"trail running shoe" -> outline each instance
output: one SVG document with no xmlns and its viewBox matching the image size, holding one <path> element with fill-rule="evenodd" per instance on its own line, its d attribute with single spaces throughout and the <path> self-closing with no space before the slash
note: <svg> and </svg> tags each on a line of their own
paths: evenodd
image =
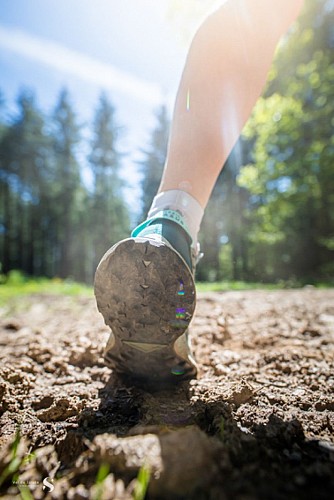
<svg viewBox="0 0 334 500">
<path fill-rule="evenodd" d="M 98 308 L 112 331 L 105 350 L 105 359 L 108 365 L 116 371 L 137 381 L 154 383 L 178 381 L 193 378 L 197 372 L 195 363 L 191 355 L 188 339 L 188 327 L 194 313 L 196 301 L 196 294 L 193 274 L 196 258 L 192 243 L 184 222 L 179 213 L 171 210 L 164 210 L 135 229 L 130 238 L 121 241 L 108 250 L 99 263 L 95 277 L 95 294 Z"/>
</svg>

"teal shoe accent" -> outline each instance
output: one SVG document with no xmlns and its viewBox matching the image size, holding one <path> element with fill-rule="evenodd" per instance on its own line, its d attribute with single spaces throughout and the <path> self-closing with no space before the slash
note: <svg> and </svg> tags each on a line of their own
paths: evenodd
<svg viewBox="0 0 334 500">
<path fill-rule="evenodd" d="M 133 230 L 131 236 L 134 237 L 149 237 L 155 235 L 165 238 L 182 257 L 184 259 L 191 271 L 193 271 L 193 263 L 191 245 L 192 247 L 192 240 L 183 218 L 178 212 L 171 210 L 165 210 L 158 213 L 153 217 L 145 221 Z"/>
<path fill-rule="evenodd" d="M 192 242 L 192 239 L 190 233 L 184 220 L 182 216 L 179 212 L 173 210 L 167 209 L 157 213 L 154 217 L 146 220 L 138 226 L 132 231 L 131 236 L 134 237 L 138 236 L 141 231 L 158 219 L 162 219 L 171 221 L 176 223 L 182 227 L 187 233 Z"/>
</svg>

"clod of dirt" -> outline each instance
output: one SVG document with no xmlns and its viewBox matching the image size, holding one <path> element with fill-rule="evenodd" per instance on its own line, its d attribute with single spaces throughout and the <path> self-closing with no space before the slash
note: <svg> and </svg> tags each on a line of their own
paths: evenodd
<svg viewBox="0 0 334 500">
<path fill-rule="evenodd" d="M 296 419 L 294 419 L 289 422 L 285 422 L 274 414 L 270 415 L 268 423 L 265 425 L 259 425 L 255 430 L 256 436 L 263 437 L 271 443 L 271 446 L 276 446 L 283 448 L 286 446 L 290 446 L 295 443 L 299 444 L 305 441 L 305 437 L 301 423 Z"/>
<path fill-rule="evenodd" d="M 75 366 L 81 367 L 82 368 L 86 366 L 94 366 L 98 364 L 100 360 L 100 353 L 96 345 L 89 343 L 87 345 L 78 347 L 76 350 L 71 352 L 69 359 L 69 363 Z"/>
<path fill-rule="evenodd" d="M 245 380 L 241 380 L 240 382 L 231 387 L 227 395 L 227 401 L 234 404 L 238 406 L 251 401 L 256 391 L 255 390 L 250 383 Z"/>
<path fill-rule="evenodd" d="M 48 397 L 47 402 L 52 404 L 47 408 L 37 411 L 37 416 L 39 420 L 43 422 L 52 421 L 62 421 L 72 416 L 77 415 L 80 410 L 82 410 L 85 404 L 84 401 L 79 401 L 78 398 L 61 397 L 53 399 Z"/>
<path fill-rule="evenodd" d="M 151 477 L 149 491 L 152 495 L 157 495 L 161 498 L 169 498 L 169 496 L 191 494 L 195 491 L 209 485 L 211 480 L 217 472 L 219 463 L 218 456 L 223 453 L 222 446 L 204 433 L 195 426 L 187 428 L 168 432 L 159 435 L 149 434 L 120 438 L 106 434 L 99 435 L 94 438 L 92 446 L 78 461 L 76 466 L 81 469 L 85 461 L 109 464 L 111 469 L 117 473 L 129 478 L 135 477 L 142 466 L 147 467 L 150 471 Z"/>
<path fill-rule="evenodd" d="M 208 488 L 212 480 L 219 470 L 221 460 L 224 453 L 223 448 L 218 442 L 210 438 L 196 427 L 191 427 L 160 435 L 161 453 L 163 468 L 160 477 L 153 479 L 150 485 L 150 491 L 154 494 L 167 497 L 174 495 L 192 495 L 198 489 Z"/>
<path fill-rule="evenodd" d="M 144 436 L 134 436 L 122 438 L 108 434 L 103 434 L 95 437 L 93 441 L 93 458 L 99 462 L 106 462 L 117 472 L 122 474 L 126 473 L 132 475 L 138 473 L 141 466 L 145 464 L 151 471 L 154 477 L 159 477 L 163 469 L 161 454 L 161 447 L 159 437 L 153 434 L 147 434 Z M 88 457 L 91 451 L 87 452 Z"/>
<path fill-rule="evenodd" d="M 0 379 L 0 402 L 1 402 L 8 391 L 8 385 L 9 385 L 1 376 Z"/>
</svg>

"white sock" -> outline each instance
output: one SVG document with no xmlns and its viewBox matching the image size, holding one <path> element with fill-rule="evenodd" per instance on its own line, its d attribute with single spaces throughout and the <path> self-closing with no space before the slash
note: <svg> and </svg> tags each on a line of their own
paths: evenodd
<svg viewBox="0 0 334 500">
<path fill-rule="evenodd" d="M 204 210 L 196 199 L 187 192 L 180 190 L 166 190 L 168 191 L 162 192 L 155 196 L 148 214 L 148 218 L 151 218 L 159 212 L 168 209 L 180 212 L 184 218 L 186 224 L 188 228 L 193 241 L 193 245 L 196 246 L 197 242 L 197 237 L 202 219 L 204 214 Z"/>
</svg>

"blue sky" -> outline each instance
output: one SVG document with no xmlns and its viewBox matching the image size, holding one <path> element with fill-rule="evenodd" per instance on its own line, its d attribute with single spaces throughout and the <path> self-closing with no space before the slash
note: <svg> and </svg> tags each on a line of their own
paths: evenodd
<svg viewBox="0 0 334 500">
<path fill-rule="evenodd" d="M 73 105 L 80 122 L 88 124 L 92 119 L 100 91 L 104 90 L 116 108 L 117 120 L 124 130 L 121 148 L 130 154 L 125 161 L 124 170 L 134 185 L 138 182 L 136 161 L 141 157 L 139 151 L 147 146 L 151 130 L 155 123 L 154 113 L 162 103 L 167 103 L 171 110 L 188 45 L 182 40 L 176 24 L 172 22 L 168 13 L 171 0 L 0 0 L 0 88 L 4 94 L 9 112 L 15 109 L 15 99 L 21 87 L 29 87 L 35 90 L 38 103 L 44 111 L 50 112 L 55 104 L 61 88 L 65 86 L 69 89 Z"/>
</svg>

